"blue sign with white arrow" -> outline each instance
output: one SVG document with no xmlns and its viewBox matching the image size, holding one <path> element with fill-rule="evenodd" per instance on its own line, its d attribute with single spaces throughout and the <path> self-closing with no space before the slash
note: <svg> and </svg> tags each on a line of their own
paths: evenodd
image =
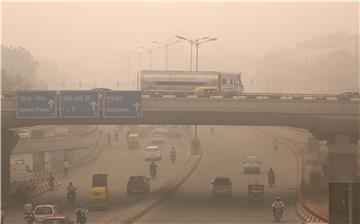
<svg viewBox="0 0 360 224">
<path fill-rule="evenodd" d="M 52 91 L 40 90 L 33 91 L 16 91 L 17 101 L 17 107 L 16 114 L 17 118 L 56 118 L 56 91 Z"/>
<path fill-rule="evenodd" d="M 88 91 L 84 90 L 72 91 L 60 91 L 60 117 L 65 118 L 95 118 L 99 117 L 99 95 L 98 91 Z"/>
<path fill-rule="evenodd" d="M 142 97 L 140 91 L 105 91 L 104 94 L 104 114 L 103 114 L 105 118 L 138 118 L 142 116 L 142 108 L 141 101 Z"/>
</svg>

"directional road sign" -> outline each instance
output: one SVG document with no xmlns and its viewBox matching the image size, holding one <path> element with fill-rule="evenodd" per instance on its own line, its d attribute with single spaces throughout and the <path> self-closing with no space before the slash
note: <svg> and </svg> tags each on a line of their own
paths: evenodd
<svg viewBox="0 0 360 224">
<path fill-rule="evenodd" d="M 36 91 L 16 91 L 17 99 L 17 107 L 16 114 L 17 118 L 56 118 L 56 91 L 46 91 L 38 90 Z"/>
<path fill-rule="evenodd" d="M 142 108 L 141 101 L 142 97 L 140 91 L 105 91 L 104 94 L 104 118 L 138 118 L 142 116 Z"/>
<path fill-rule="evenodd" d="M 70 91 L 60 91 L 60 117 L 65 118 L 94 118 L 99 117 L 99 95 L 98 91 L 92 91 L 80 90 L 74 91 L 68 90 Z"/>
</svg>

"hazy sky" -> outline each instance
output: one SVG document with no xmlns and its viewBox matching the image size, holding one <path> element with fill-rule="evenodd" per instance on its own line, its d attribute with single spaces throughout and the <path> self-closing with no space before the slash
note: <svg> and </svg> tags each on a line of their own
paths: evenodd
<svg viewBox="0 0 360 224">
<path fill-rule="evenodd" d="M 273 49 L 295 47 L 297 42 L 311 38 L 316 35 L 339 31 L 346 31 L 350 34 L 358 34 L 359 13 L 358 3 L 201 3 L 3 3 L 3 40 L 4 44 L 19 45 L 26 48 L 39 58 L 43 57 L 57 64 L 61 70 L 68 72 L 72 76 L 65 79 L 89 81 L 112 80 L 126 80 L 126 58 L 123 53 L 129 50 L 140 50 L 140 46 L 149 47 L 156 47 L 152 40 L 165 41 L 174 40 L 174 35 L 181 35 L 191 38 L 206 36 L 217 37 L 217 41 L 205 44 L 200 50 L 200 70 L 216 70 L 241 71 L 238 55 L 248 53 L 260 56 Z M 189 45 L 185 42 L 169 47 L 169 69 L 189 69 Z M 164 50 L 162 49 L 153 53 L 153 69 L 164 69 Z M 138 68 L 136 55 L 131 55 L 131 71 L 135 72 Z M 149 55 L 144 53 L 142 59 L 143 68 L 149 68 Z"/>
</svg>

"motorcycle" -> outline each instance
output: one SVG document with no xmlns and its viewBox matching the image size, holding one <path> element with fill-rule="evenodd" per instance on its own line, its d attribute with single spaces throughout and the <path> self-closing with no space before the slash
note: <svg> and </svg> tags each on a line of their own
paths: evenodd
<svg viewBox="0 0 360 224">
<path fill-rule="evenodd" d="M 76 192 L 74 191 L 68 191 L 67 196 L 67 198 L 71 204 L 73 203 L 76 197 Z"/>
<path fill-rule="evenodd" d="M 171 153 L 170 156 L 171 161 L 174 163 L 176 159 L 176 153 Z"/>
<path fill-rule="evenodd" d="M 271 174 L 269 175 L 268 176 L 268 184 L 271 186 L 273 186 L 275 182 L 275 175 Z"/>
<path fill-rule="evenodd" d="M 34 218 L 33 214 L 25 214 L 25 218 L 24 218 L 27 224 L 33 224 L 34 222 Z"/>
<path fill-rule="evenodd" d="M 150 170 L 150 174 L 151 178 L 155 178 L 156 176 L 157 171 L 156 168 L 151 168 Z"/>
<path fill-rule="evenodd" d="M 279 223 L 282 216 L 283 210 L 282 212 L 282 208 L 278 207 L 277 207 L 273 209 L 273 217 L 274 215 L 275 222 Z"/>
</svg>

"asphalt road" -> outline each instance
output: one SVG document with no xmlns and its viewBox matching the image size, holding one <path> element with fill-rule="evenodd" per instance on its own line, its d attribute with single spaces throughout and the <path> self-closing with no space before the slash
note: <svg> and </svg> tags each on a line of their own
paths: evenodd
<svg viewBox="0 0 360 224">
<path fill-rule="evenodd" d="M 209 138 L 209 127 L 199 127 L 200 136 L 205 153 L 199 166 L 186 183 L 176 190 L 173 195 L 149 212 L 137 222 L 142 223 L 273 223 L 271 204 L 277 194 L 281 196 L 286 205 L 282 223 L 301 223 L 301 220 L 297 217 L 295 209 L 297 178 L 297 168 L 295 155 L 284 145 L 279 144 L 279 149 L 277 153 L 274 152 L 272 146 L 272 139 L 269 135 L 261 133 L 257 127 L 216 127 L 216 136 Z M 232 198 L 228 199 L 219 198 L 213 199 L 211 193 L 212 186 L 211 183 L 216 176 L 226 176 L 232 179 L 232 187 L 233 193 Z M 249 205 L 247 202 L 247 185 L 256 182 L 265 184 L 265 204 L 262 206 Z M 243 172 L 242 161 L 246 155 L 254 155 L 258 156 L 262 163 L 262 173 L 259 175 L 245 175 Z M 276 185 L 272 187 L 266 185 L 267 179 L 266 172 L 271 166 L 276 172 Z"/>
<path fill-rule="evenodd" d="M 88 198 L 88 193 L 91 187 L 92 175 L 97 172 L 105 172 L 109 174 L 108 179 L 109 192 L 111 203 L 110 207 L 106 210 L 100 211 L 90 211 L 88 215 L 88 223 L 103 223 L 115 216 L 121 211 L 142 200 L 145 195 L 138 195 L 126 196 L 126 184 L 129 176 L 134 175 L 148 175 L 149 163 L 144 161 L 143 148 L 150 143 L 150 139 L 145 139 L 141 140 L 141 150 L 128 150 L 126 145 L 124 136 L 120 136 L 120 141 L 113 141 L 108 146 L 105 141 L 101 144 L 102 152 L 96 160 L 88 164 L 70 171 L 69 177 L 65 178 L 59 177 L 62 184 L 55 192 L 51 193 L 47 192 L 34 200 L 36 204 L 54 204 L 59 205 L 63 213 L 75 221 L 74 210 L 79 203 L 87 204 Z M 162 160 L 157 162 L 158 168 L 158 177 L 151 181 L 151 190 L 155 190 L 159 188 L 178 172 L 183 166 L 190 156 L 189 139 L 183 139 L 177 140 L 166 140 L 166 142 L 162 147 Z M 6 223 L 23 223 L 23 205 L 17 205 L 5 210 L 5 216 Z M 66 186 L 71 181 L 77 188 L 77 195 L 76 202 L 71 206 L 66 199 Z M 169 151 L 172 145 L 177 147 L 177 159 L 175 163 L 172 163 L 169 158 Z M 106 132 L 114 130 L 112 126 L 108 126 L 103 129 Z"/>
</svg>

